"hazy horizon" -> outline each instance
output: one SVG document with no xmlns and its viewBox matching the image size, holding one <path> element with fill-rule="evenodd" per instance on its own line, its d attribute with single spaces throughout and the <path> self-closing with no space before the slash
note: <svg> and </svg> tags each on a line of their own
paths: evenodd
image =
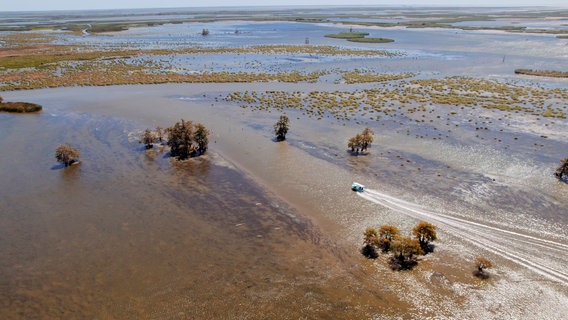
<svg viewBox="0 0 568 320">
<path fill-rule="evenodd" d="M 385 0 L 379 1 L 360 0 L 356 1 L 336 0 L 313 0 L 307 5 L 305 1 L 297 0 L 273 0 L 259 1 L 247 0 L 238 2 L 238 6 L 234 1 L 226 0 L 214 0 L 208 1 L 206 6 L 182 0 L 173 0 L 156 2 L 149 0 L 130 0 L 120 1 L 100 0 L 96 2 L 81 2 L 69 0 L 57 0 L 48 2 L 37 0 L 20 1 L 0 4 L 0 12 L 5 11 L 50 11 L 73 10 L 94 10 L 117 9 L 142 9 L 165 8 L 197 8 L 220 7 L 253 7 L 288 6 L 292 7 L 303 6 L 392 6 L 401 7 L 405 6 L 420 7 L 523 7 L 531 6 L 534 7 L 557 7 L 568 8 L 565 0 L 545 0 L 536 2 L 533 0 L 504 0 L 497 3 L 489 0 L 465 1 L 457 4 L 453 1 L 443 0 L 432 0 L 425 2 L 416 0 L 404 1 Z"/>
</svg>

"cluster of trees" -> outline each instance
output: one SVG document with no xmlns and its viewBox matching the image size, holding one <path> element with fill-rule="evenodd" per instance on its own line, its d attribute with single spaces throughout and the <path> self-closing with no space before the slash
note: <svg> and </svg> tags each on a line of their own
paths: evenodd
<svg viewBox="0 0 568 320">
<path fill-rule="evenodd" d="M 363 255 L 369 258 L 378 258 L 378 251 L 385 253 L 393 253 L 389 261 L 390 265 L 393 270 L 405 270 L 410 269 L 417 264 L 417 256 L 433 252 L 434 248 L 431 242 L 437 240 L 436 226 L 424 221 L 418 224 L 413 228 L 412 233 L 413 237 L 407 237 L 401 236 L 399 229 L 393 226 L 387 225 L 382 226 L 377 230 L 373 228 L 366 229 L 364 233 L 364 246 L 361 251 Z"/>
<path fill-rule="evenodd" d="M 209 139 L 208 141 L 209 131 L 203 124 L 199 123 L 194 124 L 192 121 L 186 121 L 182 119 L 172 126 L 164 129 L 158 126 L 154 131 L 146 128 L 139 142 L 144 144 L 147 149 L 153 148 L 154 143 L 162 143 L 165 141 L 165 137 L 167 134 L 167 144 L 170 148 L 170 155 L 180 160 L 201 155 L 205 153 L 208 147 Z"/>
<path fill-rule="evenodd" d="M 154 131 L 147 129 L 143 132 L 142 136 L 139 142 L 144 144 L 147 150 L 153 148 L 154 144 L 155 143 L 163 143 L 163 138 L 164 133 L 163 129 L 159 126 L 157 126 Z"/>
<path fill-rule="evenodd" d="M 167 144 L 170 148 L 170 155 L 180 160 L 204 154 L 208 147 L 208 141 L 209 131 L 203 124 L 199 123 L 194 124 L 192 121 L 185 121 L 182 119 L 171 127 L 164 129 L 158 126 L 155 130 L 146 129 L 143 133 L 139 141 L 145 145 L 146 149 L 153 148 L 154 143 L 165 143 L 165 134 L 168 137 Z M 80 155 L 80 151 L 68 143 L 59 145 L 56 149 L 55 154 L 57 161 L 63 163 L 66 167 L 78 161 Z"/>
<path fill-rule="evenodd" d="M 557 169 L 555 173 L 555 175 L 559 180 L 568 181 L 568 157 L 562 160 L 560 165 Z"/>
<path fill-rule="evenodd" d="M 422 221 L 415 226 L 412 231 L 412 237 L 407 237 L 401 236 L 400 230 L 394 226 L 384 225 L 377 230 L 373 228 L 367 228 L 364 233 L 364 245 L 360 252 L 369 259 L 376 259 L 379 255 L 379 251 L 393 254 L 389 259 L 390 267 L 394 270 L 408 270 L 415 266 L 418 262 L 417 256 L 428 254 L 434 251 L 433 241 L 437 239 L 436 227 L 430 223 Z M 475 261 L 475 268 L 473 275 L 482 279 L 487 279 L 489 276 L 486 269 L 493 267 L 493 263 L 485 257 L 478 257 Z"/>
<path fill-rule="evenodd" d="M 373 137 L 374 133 L 368 126 L 361 133 L 356 135 L 348 140 L 348 146 L 351 150 L 351 152 L 357 155 L 361 152 L 366 151 L 371 145 L 373 141 Z"/>
</svg>

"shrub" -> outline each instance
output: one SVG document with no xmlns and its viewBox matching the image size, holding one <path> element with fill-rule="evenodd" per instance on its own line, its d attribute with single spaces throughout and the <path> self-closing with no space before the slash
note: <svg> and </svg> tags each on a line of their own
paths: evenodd
<svg viewBox="0 0 568 320">
<path fill-rule="evenodd" d="M 491 261 L 483 257 L 477 257 L 475 261 L 475 266 L 476 270 L 474 272 L 474 276 L 475 276 L 479 278 L 485 279 L 489 278 L 489 274 L 484 270 L 493 267 L 493 265 Z"/>
<path fill-rule="evenodd" d="M 56 149 L 55 156 L 58 162 L 64 163 L 65 167 L 66 167 L 76 162 L 77 162 L 77 160 L 80 156 L 80 151 L 72 146 L 71 144 L 67 143 L 59 145 Z"/>
</svg>

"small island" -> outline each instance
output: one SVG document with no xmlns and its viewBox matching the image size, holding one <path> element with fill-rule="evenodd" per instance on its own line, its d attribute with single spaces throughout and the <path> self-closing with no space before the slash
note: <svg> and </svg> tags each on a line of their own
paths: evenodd
<svg viewBox="0 0 568 320">
<path fill-rule="evenodd" d="M 371 38 L 373 37 L 367 38 L 366 36 L 370 34 L 366 32 L 355 32 L 349 31 L 351 32 L 343 32 L 335 34 L 328 34 L 324 37 L 332 38 L 345 39 L 350 42 L 369 43 L 385 43 L 394 42 L 394 39 L 382 38 Z"/>
<path fill-rule="evenodd" d="M 33 113 L 38 112 L 42 110 L 42 106 L 37 104 L 24 102 L 4 102 L 2 97 L 0 95 L 0 112 L 21 113 Z"/>
<path fill-rule="evenodd" d="M 550 77 L 561 78 L 568 78 L 568 72 L 555 71 L 547 70 L 542 70 L 520 69 L 515 69 L 515 74 L 529 75 L 534 76 Z"/>
</svg>

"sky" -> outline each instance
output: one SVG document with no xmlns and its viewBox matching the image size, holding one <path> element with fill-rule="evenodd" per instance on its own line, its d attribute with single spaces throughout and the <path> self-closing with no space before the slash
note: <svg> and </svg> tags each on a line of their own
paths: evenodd
<svg viewBox="0 0 568 320">
<path fill-rule="evenodd" d="M 524 6 L 553 6 L 568 7 L 568 0 L 464 0 L 460 1 L 450 0 L 337 0 L 265 0 L 261 1 L 257 0 L 242 0 L 238 1 L 230 0 L 207 0 L 203 1 L 189 0 L 76 0 L 0 0 L 0 11 L 30 11 L 63 10 L 106 9 L 145 8 L 190 7 L 219 6 L 268 6 L 272 5 L 276 6 L 289 5 L 394 5 L 399 6 L 403 5 L 414 6 Z"/>
</svg>

